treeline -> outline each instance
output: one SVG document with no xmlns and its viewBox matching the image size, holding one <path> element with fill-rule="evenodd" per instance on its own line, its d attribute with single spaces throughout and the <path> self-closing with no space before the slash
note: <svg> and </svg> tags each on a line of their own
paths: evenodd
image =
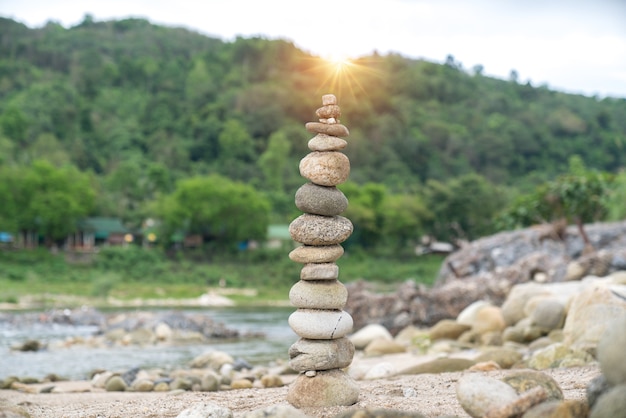
<svg viewBox="0 0 626 418">
<path fill-rule="evenodd" d="M 245 37 L 228 43 L 183 29 L 158 26 L 144 20 L 96 21 L 88 15 L 80 25 L 67 29 L 53 22 L 35 30 L 9 19 L 0 20 L 0 180 L 50 170 L 73 170 L 88 179 L 93 197 L 84 214 L 121 217 L 129 227 L 138 227 L 145 218 L 160 215 L 170 230 L 196 228 L 189 212 L 174 210 L 176 202 L 183 210 L 199 191 L 198 186 L 215 188 L 204 196 L 209 206 L 222 198 L 214 186 L 216 179 L 246 197 L 242 202 L 255 202 L 257 223 L 288 222 L 294 217 L 293 194 L 304 181 L 297 170 L 299 160 L 308 153 L 304 122 L 314 120 L 322 93 L 336 93 L 343 112 L 341 120 L 351 131 L 346 152 L 352 162 L 351 182 L 342 187 L 351 202 L 347 214 L 357 226 L 353 242 L 363 246 L 416 241 L 424 233 L 440 239 L 473 238 L 496 231 L 499 226 L 492 220 L 518 196 L 568 171 L 569 158 L 577 154 L 586 168 L 617 175 L 625 164 L 626 126 L 626 99 L 601 99 L 555 92 L 546 87 L 484 77 L 480 65 L 468 71 L 451 57 L 442 65 L 392 54 L 365 56 L 340 69 L 302 51 L 289 42 Z M 0 230 L 21 228 L 14 212 L 27 213 L 8 187 L 0 188 L 4 211 L 0 208 Z M 204 235 L 215 238 L 218 227 L 202 225 Z M 196 187 L 194 196 L 182 192 Z"/>
</svg>

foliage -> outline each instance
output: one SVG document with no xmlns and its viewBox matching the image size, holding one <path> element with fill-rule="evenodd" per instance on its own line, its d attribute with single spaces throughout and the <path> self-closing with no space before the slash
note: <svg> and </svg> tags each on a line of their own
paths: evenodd
<svg viewBox="0 0 626 418">
<path fill-rule="evenodd" d="M 605 219 L 609 209 L 609 199 L 613 177 L 606 173 L 587 169 L 578 156 L 571 156 L 570 161 L 570 168 L 568 172 L 558 177 L 554 180 L 540 185 L 531 193 L 519 197 L 501 216 L 500 222 L 506 227 L 525 226 L 540 222 L 550 222 L 555 220 L 564 219 L 579 226 L 584 238 L 585 236 L 582 224 Z"/>
<path fill-rule="evenodd" d="M 93 209 L 95 196 L 89 176 L 80 172 L 73 166 L 64 166 L 58 169 L 45 161 L 35 161 L 30 167 L 7 167 L 0 171 L 0 183 L 5 185 L 0 188 L 0 201 L 5 202 L 0 210 L 0 226 L 11 232 L 36 231 L 43 235 L 47 242 L 52 242 L 65 238 L 68 234 L 75 231 L 79 221 L 88 215 Z"/>
<path fill-rule="evenodd" d="M 173 193 L 162 197 L 154 208 L 162 222 L 163 230 L 162 236 L 170 237 L 175 233 L 181 231 L 186 234 L 198 234 L 219 246 L 230 248 L 238 242 L 249 240 L 265 240 L 269 219 L 270 206 L 266 198 L 249 185 L 232 181 L 224 177 L 214 174 L 207 177 L 194 177 L 179 181 Z"/>
<path fill-rule="evenodd" d="M 469 72 L 450 55 L 443 65 L 393 54 L 364 56 L 353 61 L 337 79 L 335 68 L 286 41 L 239 37 L 230 43 L 181 28 L 161 27 L 141 18 L 99 22 L 87 15 L 82 23 L 67 29 L 53 22 L 34 30 L 7 18 L 0 18 L 0 175 L 13 183 L 0 183 L 0 228 L 12 231 L 32 227 L 36 219 L 45 224 L 47 238 L 53 240 L 70 231 L 58 227 L 82 213 L 119 217 L 132 229 L 156 214 L 168 215 L 167 229 L 188 229 L 193 216 L 178 211 L 174 195 L 175 185 L 185 180 L 217 174 L 260 191 L 271 204 L 270 218 L 284 223 L 293 216 L 292 194 L 303 183 L 296 165 L 309 151 L 304 123 L 315 119 L 321 93 L 336 93 L 342 110 L 341 120 L 351 131 L 345 151 L 351 162 L 350 208 L 348 214 L 357 228 L 350 242 L 366 247 L 407 245 L 425 233 L 440 239 L 472 239 L 497 230 L 491 217 L 517 195 L 524 195 L 568 170 L 567 159 L 579 154 L 588 169 L 616 174 L 626 165 L 626 100 L 567 94 L 519 82 L 513 69 L 510 81 L 484 76 L 490 70 L 479 65 Z M 46 216 L 28 209 L 25 195 L 15 187 L 37 160 L 45 160 L 54 167 L 73 167 L 78 178 L 89 177 L 91 204 L 77 202 L 73 191 L 46 192 L 31 203 Z M 540 209 L 517 202 L 509 213 L 520 212 L 508 225 L 547 217 Z M 221 236 L 214 225 L 193 228 L 215 240 Z M 571 203 L 580 189 L 552 191 Z M 609 216 L 619 218 L 619 203 L 615 199 Z M 55 214 L 68 204 L 71 211 Z M 598 219 L 602 212 L 583 216 Z"/>
</svg>

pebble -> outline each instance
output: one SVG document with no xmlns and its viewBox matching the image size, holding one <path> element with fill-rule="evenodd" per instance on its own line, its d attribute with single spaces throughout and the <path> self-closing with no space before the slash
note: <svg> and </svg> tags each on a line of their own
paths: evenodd
<svg viewBox="0 0 626 418">
<path fill-rule="evenodd" d="M 564 327 L 564 343 L 576 348 L 593 351 L 604 333 L 615 318 L 626 313 L 626 300 L 618 296 L 613 289 L 605 284 L 598 283 L 590 286 L 583 292 L 579 292 L 571 301 Z"/>
<path fill-rule="evenodd" d="M 377 338 L 369 343 L 364 350 L 365 355 L 370 356 L 379 356 L 387 354 L 394 354 L 406 352 L 406 347 L 392 340 L 389 340 L 385 338 Z"/>
<path fill-rule="evenodd" d="M 496 406 L 491 409 L 485 414 L 484 418 L 508 418 L 520 416 L 522 414 L 533 406 L 543 402 L 547 397 L 547 393 L 543 387 L 537 386 L 522 394 L 516 399 L 508 404 L 503 406 Z"/>
<path fill-rule="evenodd" d="M 341 115 L 341 111 L 339 106 L 335 104 L 331 104 L 327 105 L 324 105 L 316 110 L 316 115 L 320 118 L 326 119 L 331 118 L 339 118 Z"/>
<path fill-rule="evenodd" d="M 382 362 L 376 364 L 369 369 L 365 374 L 363 378 L 366 380 L 370 380 L 383 378 L 387 378 L 396 374 L 398 370 L 389 362 Z"/>
<path fill-rule="evenodd" d="M 331 94 L 326 94 L 322 96 L 322 104 L 323 106 L 332 105 L 336 105 L 337 103 L 337 99 L 335 95 Z"/>
<path fill-rule="evenodd" d="M 539 302 L 530 315 L 531 320 L 531 324 L 537 326 L 547 333 L 548 332 L 555 329 L 562 328 L 566 315 L 565 308 L 562 303 L 556 300 L 547 299 Z"/>
<path fill-rule="evenodd" d="M 326 152 L 321 152 L 315 151 L 310 153 L 301 160 L 299 166 L 300 174 L 315 184 L 323 186 L 335 186 L 343 183 L 348 179 L 350 172 L 350 163 L 348 158 L 344 153 L 332 151 Z"/>
<path fill-rule="evenodd" d="M 305 414 L 301 411 L 289 405 L 273 405 L 264 409 L 260 409 L 242 414 L 242 418 L 311 418 Z"/>
<path fill-rule="evenodd" d="M 601 396 L 597 400 L 591 411 L 590 418 L 611 418 L 624 417 L 626 414 L 626 384 L 622 384 L 612 388 Z"/>
<path fill-rule="evenodd" d="M 296 248 L 289 253 L 289 257 L 292 261 L 305 264 L 312 263 L 327 263 L 334 262 L 340 258 L 344 253 L 344 248 L 340 245 L 337 244 L 333 245 L 316 246 L 308 245 L 302 245 Z"/>
<path fill-rule="evenodd" d="M 546 392 L 546 398 L 549 400 L 563 400 L 564 398 L 563 393 L 557 382 L 553 378 L 546 374 L 535 370 L 516 370 L 510 372 L 504 377 L 501 380 L 513 388 L 520 394 L 528 391 L 536 387 L 542 387 Z"/>
<path fill-rule="evenodd" d="M 455 340 L 462 334 L 472 328 L 470 325 L 458 323 L 457 321 L 450 319 L 443 319 L 436 323 L 429 331 L 430 339 L 433 341 L 441 339 L 451 339 Z"/>
<path fill-rule="evenodd" d="M 306 213 L 328 216 L 338 215 L 345 211 L 348 206 L 348 200 L 344 194 L 340 190 L 333 186 L 329 187 L 310 183 L 306 183 L 297 190 L 295 196 L 295 203 L 297 208 Z"/>
<path fill-rule="evenodd" d="M 266 375 L 262 376 L 260 381 L 262 386 L 265 388 L 275 388 L 284 386 L 284 383 L 281 377 L 277 375 Z"/>
<path fill-rule="evenodd" d="M 201 402 L 194 405 L 182 411 L 176 418 L 204 418 L 208 417 L 215 418 L 234 418 L 231 410 L 227 408 L 222 407 L 216 404 Z"/>
<path fill-rule="evenodd" d="M 307 245 L 319 246 L 328 245 L 339 244 L 346 240 L 353 233 L 353 225 L 347 218 L 340 216 L 329 217 L 304 213 L 289 224 L 289 231 L 291 236 L 294 241 Z"/>
<path fill-rule="evenodd" d="M 325 280 L 317 282 L 313 282 L 305 280 L 301 280 L 292 287 L 289 293 L 289 299 L 292 305 L 298 308 L 323 309 L 336 310 L 342 309 L 346 304 L 348 296 L 348 292 L 345 286 L 337 280 Z"/>
<path fill-rule="evenodd" d="M 296 334 L 303 338 L 312 339 L 337 339 L 345 336 L 352 331 L 353 323 L 352 317 L 346 312 L 342 310 L 299 309 L 289 316 L 288 322 L 290 326 Z"/>
<path fill-rule="evenodd" d="M 532 407 L 524 413 L 523 418 L 589 418 L 589 408 L 587 404 L 584 400 L 568 400 L 564 401 L 548 400 Z"/>
<path fill-rule="evenodd" d="M 377 339 L 382 338 L 389 340 L 393 340 L 393 337 L 389 331 L 383 326 L 379 324 L 368 324 L 350 336 L 349 338 L 356 348 L 357 349 L 363 349 L 369 344 L 373 341 Z"/>
<path fill-rule="evenodd" d="M 128 387 L 126 383 L 122 377 L 118 375 L 115 375 L 110 377 L 107 381 L 105 385 L 105 390 L 108 392 L 114 392 L 125 391 Z"/>
<path fill-rule="evenodd" d="M 245 379 L 238 379 L 233 381 L 230 385 L 232 389 L 249 389 L 253 387 L 253 382 L 248 379 L 243 378 Z"/>
<path fill-rule="evenodd" d="M 441 373 L 454 372 L 466 370 L 475 364 L 475 361 L 462 358 L 438 358 L 436 359 L 408 367 L 400 371 L 399 374 L 408 375 L 406 374 Z"/>
<path fill-rule="evenodd" d="M 336 369 L 325 371 L 318 371 L 314 377 L 308 377 L 301 373 L 290 386 L 287 396 L 287 401 L 297 408 L 312 407 L 347 406 L 355 404 L 358 400 L 359 392 L 359 388 L 356 382 L 348 375 L 341 370 Z"/>
<path fill-rule="evenodd" d="M 349 131 L 347 127 L 341 124 L 327 124 L 319 122 L 309 122 L 305 124 L 305 127 L 309 132 L 321 134 L 326 134 L 330 136 L 343 137 L 349 136 Z"/>
<path fill-rule="evenodd" d="M 626 314 L 616 319 L 610 324 L 598 343 L 597 352 L 597 356 L 602 371 L 608 383 L 612 385 L 626 384 L 626 362 L 625 358 L 626 336 Z"/>
<path fill-rule="evenodd" d="M 518 395 L 514 388 L 499 380 L 477 373 L 472 372 L 464 375 L 457 381 L 456 388 L 457 398 L 462 408 L 471 416 L 475 418 L 484 418 L 488 412 L 497 408 L 503 407 L 517 400 Z"/>
<path fill-rule="evenodd" d="M 347 367 L 351 364 L 355 350 L 354 346 L 348 338 L 343 337 L 338 339 L 330 340 L 313 340 L 301 338 L 292 345 L 289 350 L 290 364 L 291 368 L 297 371 L 320 370 L 339 369 Z"/>
<path fill-rule="evenodd" d="M 338 266 L 334 263 L 311 263 L 305 265 L 301 270 L 300 279 L 306 281 L 314 281 L 333 280 L 337 279 L 339 274 L 339 270 Z"/>
<path fill-rule="evenodd" d="M 334 136 L 330 136 L 325 134 L 319 134 L 309 140 L 308 144 L 308 148 L 312 151 L 338 151 L 344 149 L 348 144 L 346 140 Z"/>
<path fill-rule="evenodd" d="M 486 350 L 473 359 L 477 362 L 484 362 L 493 361 L 497 363 L 501 368 L 505 369 L 509 369 L 520 362 L 524 356 L 519 352 L 509 348 L 498 347 Z"/>
</svg>

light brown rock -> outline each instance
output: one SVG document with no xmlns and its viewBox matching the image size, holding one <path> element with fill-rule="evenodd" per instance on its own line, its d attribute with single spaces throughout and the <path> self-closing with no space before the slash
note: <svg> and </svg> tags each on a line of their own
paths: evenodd
<svg viewBox="0 0 626 418">
<path fill-rule="evenodd" d="M 326 134 L 331 136 L 344 137 L 349 136 L 349 131 L 347 127 L 341 124 L 326 124 L 319 122 L 309 122 L 305 124 L 305 127 L 309 132 Z"/>
<path fill-rule="evenodd" d="M 305 264 L 301 270 L 300 276 L 301 280 L 334 280 L 338 278 L 339 273 L 339 269 L 336 263 L 310 263 L 309 264 Z"/>
<path fill-rule="evenodd" d="M 334 136 L 330 136 L 325 134 L 319 134 L 314 137 L 308 142 L 308 148 L 312 151 L 338 151 L 344 149 L 348 144 L 346 140 Z"/>
<path fill-rule="evenodd" d="M 348 292 L 346 288 L 343 284 L 336 280 L 308 281 L 301 280 L 294 285 L 290 290 L 289 297 L 291 304 L 297 308 L 322 309 L 327 309 L 336 310 L 341 309 L 345 306 L 348 296 Z"/>
<path fill-rule="evenodd" d="M 289 253 L 289 257 L 292 261 L 305 264 L 310 263 L 327 263 L 334 262 L 340 258 L 344 253 L 344 248 L 340 245 L 337 244 L 333 245 L 315 246 L 307 245 L 303 245 L 296 248 Z"/>
<path fill-rule="evenodd" d="M 310 153 L 301 160 L 299 166 L 300 174 L 315 184 L 325 186 L 335 186 L 344 182 L 348 179 L 350 172 L 350 161 L 346 155 L 338 151 L 320 152 L 315 151 Z"/>
<path fill-rule="evenodd" d="M 287 401 L 297 408 L 312 407 L 347 406 L 355 404 L 358 400 L 359 394 L 359 388 L 356 382 L 348 375 L 340 370 L 318 371 L 314 377 L 309 377 L 303 374 L 299 375 L 294 382 L 290 385 L 287 397 Z"/>
<path fill-rule="evenodd" d="M 331 104 L 329 105 L 325 105 L 320 108 L 319 107 L 316 111 L 316 115 L 320 118 L 326 119 L 331 118 L 339 118 L 341 115 L 341 111 L 339 106 L 335 104 Z"/>
</svg>

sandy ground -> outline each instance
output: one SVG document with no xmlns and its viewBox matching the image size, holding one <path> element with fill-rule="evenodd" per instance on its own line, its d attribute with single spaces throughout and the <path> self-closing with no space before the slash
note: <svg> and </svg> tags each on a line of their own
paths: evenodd
<svg viewBox="0 0 626 418">
<path fill-rule="evenodd" d="M 231 409 L 235 417 L 241 417 L 247 412 L 275 405 L 289 405 L 286 400 L 288 385 L 294 377 L 284 376 L 286 386 L 272 389 L 256 388 L 213 392 L 151 393 L 125 392 L 107 392 L 92 388 L 89 382 L 56 382 L 57 388 L 67 393 L 33 394 L 9 390 L 0 390 L 0 418 L 4 407 L 17 405 L 29 413 L 31 417 L 78 418 L 175 417 L 184 410 L 198 402 L 213 403 Z M 312 417 L 332 417 L 348 409 L 385 408 L 422 413 L 429 418 L 447 415 L 467 416 L 456 399 L 455 384 L 463 372 L 453 373 L 409 375 L 366 381 L 358 381 L 360 388 L 359 402 L 351 407 L 305 408 L 303 412 Z M 566 399 L 585 399 L 587 384 L 601 372 L 596 365 L 577 368 L 543 370 L 559 383 Z M 406 354 L 379 357 L 372 361 L 387 361 L 404 367 L 408 359 Z M 505 375 L 505 371 L 481 372 L 496 378 Z M 404 396 L 408 392 L 412 392 L 413 396 Z M 32 387 L 41 387 L 47 385 L 39 384 Z M 68 392 L 73 390 L 86 392 Z"/>
</svg>

